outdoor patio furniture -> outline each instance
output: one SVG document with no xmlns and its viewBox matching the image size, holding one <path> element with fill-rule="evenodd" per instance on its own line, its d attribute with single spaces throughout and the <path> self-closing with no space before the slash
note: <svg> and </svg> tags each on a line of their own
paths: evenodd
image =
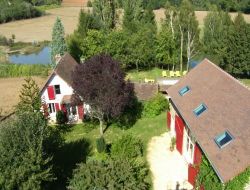
<svg viewBox="0 0 250 190">
<path fill-rule="evenodd" d="M 187 74 L 187 70 L 186 70 L 182 72 L 183 76 Z"/>
<path fill-rule="evenodd" d="M 154 83 L 156 81 L 153 79 L 144 78 L 146 79 L 144 81 L 147 83 Z"/>
<path fill-rule="evenodd" d="M 175 76 L 175 72 L 174 71 L 170 71 L 170 77 L 174 77 Z"/>
<path fill-rule="evenodd" d="M 181 77 L 180 71 L 175 71 L 175 76 L 177 77 Z"/>
<path fill-rule="evenodd" d="M 167 71 L 162 71 L 162 77 L 167 77 Z"/>
</svg>

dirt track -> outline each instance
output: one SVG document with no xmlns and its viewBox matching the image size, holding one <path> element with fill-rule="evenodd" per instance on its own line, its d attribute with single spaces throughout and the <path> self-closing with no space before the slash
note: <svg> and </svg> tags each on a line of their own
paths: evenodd
<svg viewBox="0 0 250 190">
<path fill-rule="evenodd" d="M 36 41 L 51 40 L 52 27 L 55 21 L 56 17 L 61 17 L 62 21 L 65 28 L 65 34 L 71 34 L 76 29 L 78 21 L 79 12 L 82 7 L 60 7 L 62 8 L 52 9 L 46 12 L 49 13 L 42 17 L 31 19 L 12 22 L 4 24 L 0 24 L 0 34 L 10 38 L 13 33 L 16 37 L 16 41 L 31 42 Z M 201 27 L 203 25 L 203 21 L 208 12 L 205 11 L 196 11 L 196 15 Z M 155 10 L 156 20 L 159 23 L 164 17 L 164 8 L 159 10 Z M 245 15 L 246 21 L 250 23 L 250 15 Z M 232 17 L 236 15 L 235 13 L 231 13 Z"/>
</svg>

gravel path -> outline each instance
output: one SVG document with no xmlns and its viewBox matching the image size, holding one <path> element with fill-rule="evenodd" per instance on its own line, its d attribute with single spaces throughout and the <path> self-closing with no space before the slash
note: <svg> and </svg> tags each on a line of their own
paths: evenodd
<svg viewBox="0 0 250 190">
<path fill-rule="evenodd" d="M 153 137 L 149 143 L 148 148 L 147 160 L 148 160 L 153 177 L 153 182 L 154 190 L 167 190 L 186 189 L 191 190 L 192 186 L 187 182 L 188 174 L 188 166 L 183 159 L 179 153 L 175 149 L 172 153 L 169 149 L 171 138 L 169 133 L 165 133 L 160 136 Z"/>
</svg>

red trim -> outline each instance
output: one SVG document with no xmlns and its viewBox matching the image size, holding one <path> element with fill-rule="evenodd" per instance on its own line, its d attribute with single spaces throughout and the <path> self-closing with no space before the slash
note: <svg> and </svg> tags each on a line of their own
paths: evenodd
<svg viewBox="0 0 250 190">
<path fill-rule="evenodd" d="M 175 118 L 175 123 L 176 139 L 176 147 L 179 152 L 181 153 L 179 154 L 182 154 L 183 138 L 184 124 L 182 120 L 179 116 L 176 115 Z"/>
<path fill-rule="evenodd" d="M 83 105 L 78 105 L 78 111 L 79 119 L 83 119 L 84 114 L 84 110 Z"/>
<path fill-rule="evenodd" d="M 171 129 L 170 128 L 171 122 L 171 113 L 169 112 L 167 112 L 167 128 Z"/>
<path fill-rule="evenodd" d="M 49 100 L 54 100 L 55 98 L 54 86 L 48 86 L 47 89 Z"/>
<path fill-rule="evenodd" d="M 58 103 L 55 103 L 55 107 L 56 111 L 59 111 L 60 110 L 59 105 Z"/>
</svg>

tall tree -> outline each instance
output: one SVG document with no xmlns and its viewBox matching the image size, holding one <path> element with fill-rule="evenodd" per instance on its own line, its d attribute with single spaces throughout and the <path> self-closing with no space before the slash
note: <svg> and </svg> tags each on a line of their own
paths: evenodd
<svg viewBox="0 0 250 190">
<path fill-rule="evenodd" d="M 179 15 L 179 28 L 181 39 L 181 55 L 184 48 L 186 49 L 186 53 L 187 65 L 186 69 L 188 70 L 189 68 L 190 60 L 197 54 L 199 42 L 199 35 L 198 22 L 196 19 L 195 13 L 191 3 L 187 0 L 183 0 L 181 4 Z M 180 67 L 181 72 L 183 67 L 182 64 L 182 55 L 181 57 L 180 66 Z"/>
<path fill-rule="evenodd" d="M 24 113 L 20 115 L 14 120 L 9 121 L 0 123 L 0 152 L 1 150 L 0 159 L 0 189 L 12 190 L 15 189 L 37 189 L 35 190 L 43 189 L 42 187 L 44 184 L 54 180 L 52 173 L 52 167 L 50 163 L 51 159 L 46 153 L 44 145 L 48 135 L 46 131 L 47 127 L 46 122 L 43 118 L 39 113 L 31 113 Z"/>
<path fill-rule="evenodd" d="M 53 27 L 52 35 L 51 50 L 51 62 L 53 67 L 57 66 L 56 65 L 55 55 L 60 55 L 62 56 L 65 52 L 67 48 L 66 46 L 65 37 L 64 28 L 62 24 L 61 19 L 57 17 L 56 21 Z"/>
<path fill-rule="evenodd" d="M 16 108 L 18 112 L 39 112 L 41 107 L 40 93 L 39 88 L 35 81 L 30 77 L 29 77 L 25 79 L 24 78 L 25 82 L 22 86 L 22 88 L 19 95 L 20 101 L 17 106 Z"/>
<path fill-rule="evenodd" d="M 93 14 L 101 21 L 103 29 L 107 30 L 112 29 L 115 27 L 116 21 L 116 15 L 115 4 L 114 0 L 94 0 L 93 3 Z"/>
<path fill-rule="evenodd" d="M 91 116 L 99 120 L 100 128 L 100 135 L 103 136 L 103 125 L 105 121 L 110 118 L 114 118 L 119 116 L 124 110 L 126 106 L 130 103 L 133 90 L 131 84 L 125 81 L 125 74 L 120 68 L 119 63 L 111 58 L 110 56 L 101 54 L 102 55 L 97 55 L 86 61 L 84 64 L 78 65 L 73 74 L 73 81 L 72 86 L 74 90 L 73 102 L 77 103 L 81 100 L 90 105 L 90 112 Z"/>
</svg>

